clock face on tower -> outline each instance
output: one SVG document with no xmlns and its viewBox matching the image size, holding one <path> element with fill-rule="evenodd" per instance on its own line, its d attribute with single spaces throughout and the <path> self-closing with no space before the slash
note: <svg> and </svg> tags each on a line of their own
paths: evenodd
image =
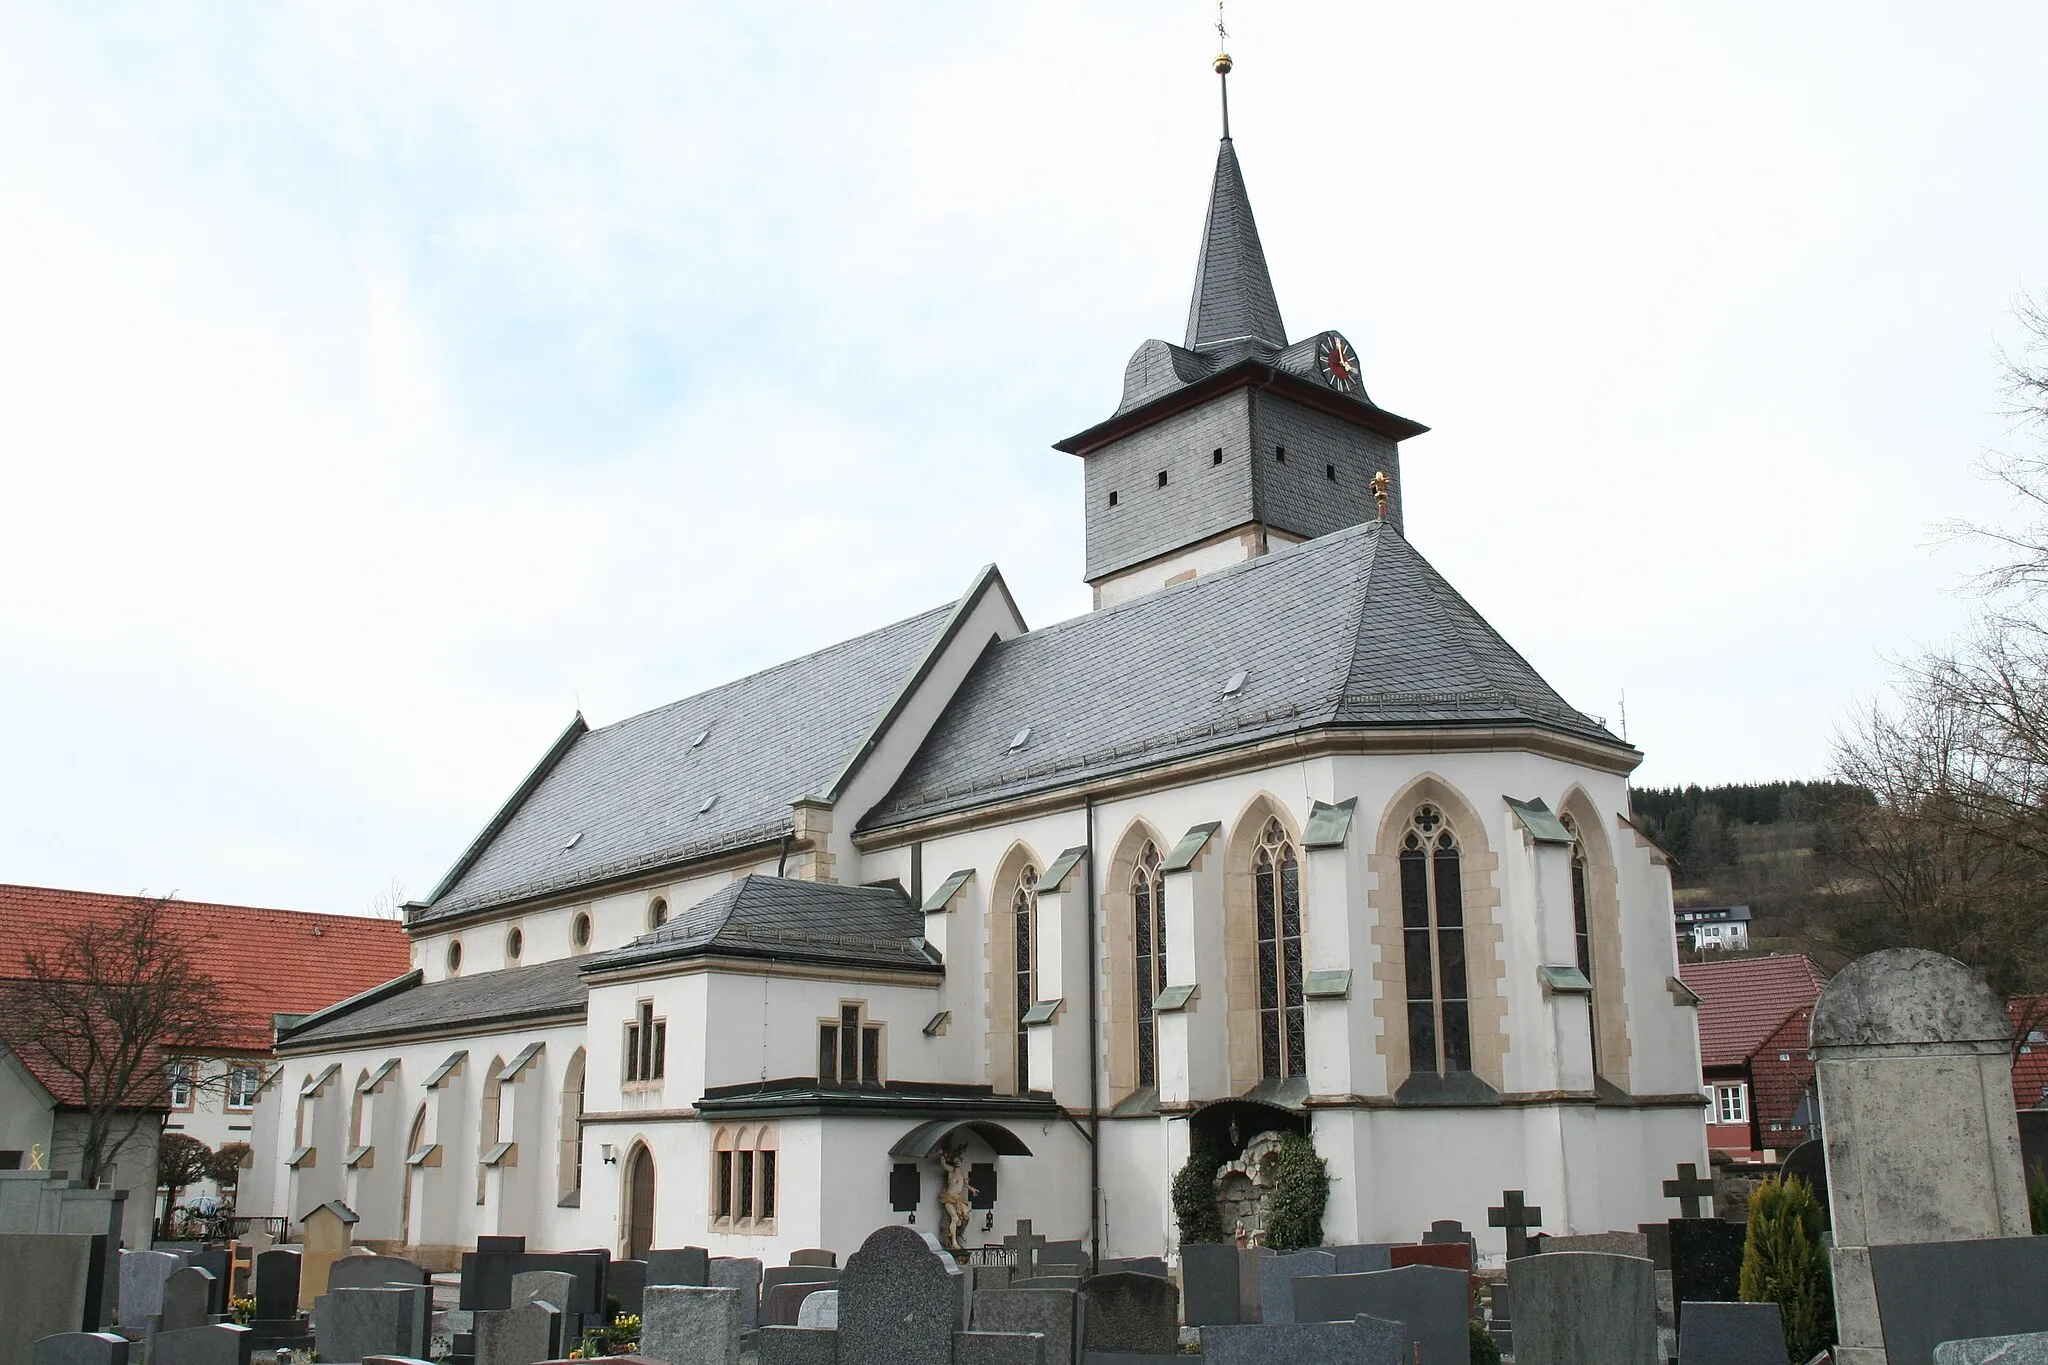
<svg viewBox="0 0 2048 1365">
<path fill-rule="evenodd" d="M 1349 392 L 1362 391 L 1362 385 L 1357 357 L 1343 337 L 1335 333 L 1328 333 L 1319 341 L 1316 352 L 1318 370 L 1322 378 L 1332 387 Z"/>
</svg>

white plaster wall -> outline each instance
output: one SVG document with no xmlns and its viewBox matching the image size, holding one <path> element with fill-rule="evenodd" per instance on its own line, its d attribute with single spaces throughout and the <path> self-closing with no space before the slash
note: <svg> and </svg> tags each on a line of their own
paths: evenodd
<svg viewBox="0 0 2048 1365">
<path fill-rule="evenodd" d="M 0 1149 L 22 1152 L 21 1169 L 28 1169 L 31 1151 L 38 1146 L 44 1151 L 44 1168 L 49 1170 L 48 1155 L 51 1149 L 53 1110 L 49 1093 L 33 1080 L 19 1061 L 8 1051 L 0 1048 Z"/>
<path fill-rule="evenodd" d="M 1098 609 L 1112 607 L 1159 590 L 1171 580 L 1191 571 L 1197 576 L 1242 563 L 1256 555 L 1254 547 L 1257 528 L 1248 528 L 1241 532 L 1184 550 L 1103 580 L 1097 587 L 1095 604 Z M 1276 543 L 1299 543 L 1282 533 L 1272 533 Z"/>
<path fill-rule="evenodd" d="M 254 1146 L 252 1110 L 228 1108 L 226 1082 L 230 1064 L 228 1059 L 194 1058 L 195 1073 L 199 1081 L 191 1109 L 169 1113 L 165 1131 L 185 1133 L 215 1150 L 230 1142 L 247 1142 Z M 217 1187 L 209 1179 L 186 1190 L 186 1201 L 200 1194 L 219 1194 Z M 273 1063 L 267 1058 L 250 1057 L 234 1059 L 239 1063 L 254 1066 L 266 1072 Z"/>
</svg>

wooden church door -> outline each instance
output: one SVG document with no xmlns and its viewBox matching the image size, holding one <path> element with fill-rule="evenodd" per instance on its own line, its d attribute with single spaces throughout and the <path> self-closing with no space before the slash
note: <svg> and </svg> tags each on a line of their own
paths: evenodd
<svg viewBox="0 0 2048 1365">
<path fill-rule="evenodd" d="M 629 1157 L 628 1168 L 626 1255 L 628 1259 L 643 1259 L 654 1245 L 655 1172 L 651 1153 L 645 1145 L 636 1145 Z"/>
</svg>

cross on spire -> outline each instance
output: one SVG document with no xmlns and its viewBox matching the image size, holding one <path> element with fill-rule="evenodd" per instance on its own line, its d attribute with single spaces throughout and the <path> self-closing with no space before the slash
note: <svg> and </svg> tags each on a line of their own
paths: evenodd
<svg viewBox="0 0 2048 1365">
<path fill-rule="evenodd" d="M 1224 0 L 1218 0 L 1216 28 L 1219 36 L 1218 54 L 1214 60 L 1213 66 L 1219 76 L 1219 86 L 1221 95 L 1222 137 L 1226 140 L 1230 139 L 1227 82 L 1227 77 L 1233 66 L 1232 60 L 1227 50 L 1228 35 L 1224 20 Z"/>
<path fill-rule="evenodd" d="M 1676 1179 L 1666 1179 L 1662 1184 L 1662 1191 L 1665 1197 L 1680 1200 L 1683 1218 L 1702 1218 L 1700 1202 L 1702 1197 L 1712 1197 L 1717 1189 L 1712 1178 L 1700 1177 L 1695 1163 L 1680 1163 L 1676 1169 Z"/>
<path fill-rule="evenodd" d="M 1542 1213 L 1540 1207 L 1526 1205 L 1524 1191 L 1508 1190 L 1503 1193 L 1503 1206 L 1488 1209 L 1489 1226 L 1506 1229 L 1507 1256 L 1511 1261 L 1531 1254 L 1527 1229 L 1542 1226 Z"/>
</svg>

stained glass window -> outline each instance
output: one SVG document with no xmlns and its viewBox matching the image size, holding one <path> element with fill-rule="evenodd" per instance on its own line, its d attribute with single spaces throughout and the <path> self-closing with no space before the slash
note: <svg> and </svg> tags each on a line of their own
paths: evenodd
<svg viewBox="0 0 2048 1365">
<path fill-rule="evenodd" d="M 1419 806 L 1403 839 L 1399 858 L 1404 962 L 1411 1071 L 1438 1073 L 1471 1071 L 1470 1009 L 1459 845 L 1437 807 Z"/>
<path fill-rule="evenodd" d="M 1303 991 L 1299 859 L 1278 819 L 1268 821 L 1253 861 L 1261 1062 L 1261 1077 L 1273 1079 L 1305 1075 L 1305 1017 Z"/>
<path fill-rule="evenodd" d="M 1166 986 L 1166 933 L 1163 877 L 1158 848 L 1148 840 L 1137 861 L 1131 881 L 1134 927 L 1138 1084 L 1142 1087 L 1157 1086 L 1157 1033 L 1155 1007 L 1157 996 Z"/>
</svg>

